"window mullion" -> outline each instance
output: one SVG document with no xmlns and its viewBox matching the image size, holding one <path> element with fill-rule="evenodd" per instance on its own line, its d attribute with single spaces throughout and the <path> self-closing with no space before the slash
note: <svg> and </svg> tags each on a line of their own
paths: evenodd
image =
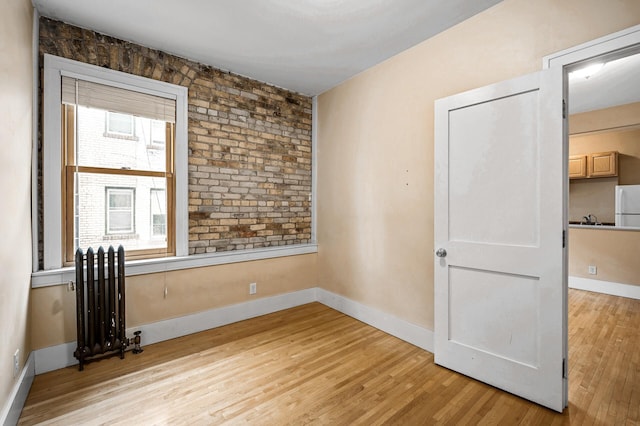
<svg viewBox="0 0 640 426">
<path fill-rule="evenodd" d="M 141 170 L 125 168 L 120 169 L 112 168 L 93 167 L 85 166 L 79 166 L 73 170 L 83 173 L 101 174 L 112 175 L 126 175 L 135 176 L 156 177 L 165 178 L 168 174 L 164 172 L 149 171 L 147 170 Z"/>
</svg>

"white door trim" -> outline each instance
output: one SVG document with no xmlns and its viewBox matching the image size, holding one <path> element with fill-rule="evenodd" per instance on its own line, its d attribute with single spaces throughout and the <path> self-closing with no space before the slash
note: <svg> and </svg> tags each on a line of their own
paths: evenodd
<svg viewBox="0 0 640 426">
<path fill-rule="evenodd" d="M 640 25 L 637 25 L 567 49 L 554 53 L 543 58 L 543 69 L 559 66 L 565 66 L 588 59 L 615 51 L 627 48 L 640 43 Z"/>
</svg>

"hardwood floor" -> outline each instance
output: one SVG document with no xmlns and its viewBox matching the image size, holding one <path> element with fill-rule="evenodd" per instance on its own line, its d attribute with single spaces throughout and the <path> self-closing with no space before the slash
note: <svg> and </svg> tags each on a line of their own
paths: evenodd
<svg viewBox="0 0 640 426">
<path fill-rule="evenodd" d="M 126 359 L 112 358 L 88 364 L 82 373 L 71 367 L 36 376 L 19 424 L 200 424 L 243 423 L 266 425 L 297 424 L 401 424 L 410 425 L 435 424 L 640 425 L 640 301 L 570 289 L 569 331 L 570 353 L 570 406 L 562 415 L 435 365 L 433 355 L 320 304 L 315 303 L 146 347 L 141 355 L 127 354 Z"/>
</svg>

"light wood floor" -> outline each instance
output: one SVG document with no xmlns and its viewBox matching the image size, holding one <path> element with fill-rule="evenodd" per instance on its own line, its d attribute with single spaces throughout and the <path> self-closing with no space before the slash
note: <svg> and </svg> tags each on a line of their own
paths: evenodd
<svg viewBox="0 0 640 426">
<path fill-rule="evenodd" d="M 640 301 L 570 290 L 570 407 L 561 415 L 435 365 L 431 354 L 317 303 L 300 307 L 146 347 L 141 355 L 127 354 L 126 359 L 112 358 L 88 364 L 83 373 L 72 367 L 36 376 L 19 424 L 205 424 L 236 423 L 268 425 L 297 424 L 403 424 L 408 425 L 447 424 L 640 425 Z"/>
</svg>

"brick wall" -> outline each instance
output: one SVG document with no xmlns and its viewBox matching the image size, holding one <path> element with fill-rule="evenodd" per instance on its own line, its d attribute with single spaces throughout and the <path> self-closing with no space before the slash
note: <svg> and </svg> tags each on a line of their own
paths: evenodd
<svg viewBox="0 0 640 426">
<path fill-rule="evenodd" d="M 311 98 L 168 54 L 43 17 L 40 21 L 40 55 L 47 53 L 95 65 L 188 87 L 189 91 L 188 111 L 189 165 L 189 253 L 193 254 L 291 244 L 308 243 L 311 236 L 311 205 Z"/>
</svg>

